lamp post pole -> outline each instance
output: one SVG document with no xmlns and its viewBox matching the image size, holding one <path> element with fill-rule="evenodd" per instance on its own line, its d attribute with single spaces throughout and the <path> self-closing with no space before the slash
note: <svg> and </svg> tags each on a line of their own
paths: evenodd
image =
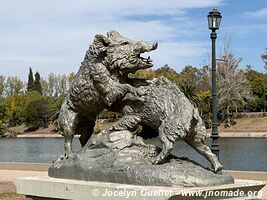
<svg viewBox="0 0 267 200">
<path fill-rule="evenodd" d="M 219 136 L 217 127 L 218 123 L 217 118 L 217 94 L 216 75 L 216 48 L 215 44 L 216 42 L 217 34 L 215 30 L 212 30 L 210 36 L 212 43 L 212 130 L 211 137 L 212 139 L 211 150 L 219 159 L 219 150 L 220 152 L 218 141 Z"/>
<path fill-rule="evenodd" d="M 219 153 L 220 149 L 219 147 L 218 140 L 219 136 L 217 127 L 218 123 L 217 118 L 217 95 L 216 76 L 216 46 L 215 46 L 217 35 L 216 30 L 218 30 L 220 25 L 221 19 L 222 17 L 220 12 L 215 8 L 213 8 L 209 13 L 207 17 L 208 17 L 208 21 L 209 29 L 212 30 L 210 36 L 212 43 L 212 128 L 211 137 L 212 141 L 211 146 L 211 150 L 219 159 Z"/>
</svg>

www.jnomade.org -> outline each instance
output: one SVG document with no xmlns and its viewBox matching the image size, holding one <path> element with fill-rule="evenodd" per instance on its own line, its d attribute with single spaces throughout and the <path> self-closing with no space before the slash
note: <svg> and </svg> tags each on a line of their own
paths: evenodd
<svg viewBox="0 0 267 200">
<path fill-rule="evenodd" d="M 105 189 L 103 192 L 97 189 L 96 189 L 92 191 L 92 195 L 94 196 L 111 197 L 123 197 L 127 198 L 135 196 L 152 196 L 157 197 L 162 196 L 169 197 L 174 195 L 177 194 L 176 192 L 169 190 L 164 189 L 152 190 L 143 189 L 139 190 L 133 190 L 123 189 L 113 190 Z M 209 191 L 196 190 L 190 191 L 181 191 L 180 195 L 184 196 L 185 197 L 201 197 L 205 198 L 212 197 L 243 197 L 248 196 L 259 197 L 259 199 L 262 195 L 262 191 L 250 191 L 246 192 L 238 189 L 234 191 L 221 190 Z"/>
<path fill-rule="evenodd" d="M 255 197 L 259 197 L 259 199 L 262 195 L 262 191 L 248 191 L 246 192 L 242 190 L 238 189 L 233 191 L 223 190 L 205 191 L 200 190 L 188 191 L 182 191 L 182 196 L 187 197 L 185 196 L 190 197 L 191 195 L 191 197 L 195 196 L 196 197 L 202 197 L 206 198 L 211 197 L 244 197 L 248 196 Z"/>
</svg>

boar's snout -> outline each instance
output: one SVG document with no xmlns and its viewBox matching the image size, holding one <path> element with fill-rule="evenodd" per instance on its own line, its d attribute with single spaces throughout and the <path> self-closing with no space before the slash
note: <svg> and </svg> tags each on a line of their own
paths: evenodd
<svg viewBox="0 0 267 200">
<path fill-rule="evenodd" d="M 152 44 L 152 49 L 150 50 L 154 50 L 157 49 L 158 45 L 158 43 L 156 42 Z"/>
</svg>

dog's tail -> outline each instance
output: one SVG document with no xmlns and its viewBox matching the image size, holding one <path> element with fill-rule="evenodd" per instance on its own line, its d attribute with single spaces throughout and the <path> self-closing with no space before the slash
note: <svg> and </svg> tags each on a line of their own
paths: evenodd
<svg viewBox="0 0 267 200">
<path fill-rule="evenodd" d="M 197 108 L 193 108 L 192 113 L 192 117 L 193 115 L 192 119 L 193 123 L 196 122 L 194 123 L 198 123 L 201 118 L 200 119 L 199 113 Z"/>
<path fill-rule="evenodd" d="M 197 108 L 194 108 L 192 114 L 193 115 L 191 123 L 192 123 L 191 126 L 192 127 L 194 127 L 194 131 L 197 133 L 203 133 L 201 134 L 206 135 L 206 129 L 204 125 L 201 117 L 200 116 Z"/>
</svg>

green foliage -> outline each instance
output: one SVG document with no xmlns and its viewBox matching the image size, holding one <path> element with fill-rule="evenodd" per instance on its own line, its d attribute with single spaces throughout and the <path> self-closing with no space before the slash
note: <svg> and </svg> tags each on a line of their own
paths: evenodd
<svg viewBox="0 0 267 200">
<path fill-rule="evenodd" d="M 5 105 L 4 104 L 4 100 L 2 99 L 0 99 L 0 120 L 3 121 L 5 117 L 6 109 Z"/>
<path fill-rule="evenodd" d="M 192 66 L 188 65 L 187 67 L 186 65 L 180 74 L 179 77 L 180 84 L 186 85 L 190 85 L 195 87 L 197 90 L 197 87 L 200 82 L 203 75 L 202 70 Z"/>
<path fill-rule="evenodd" d="M 260 97 L 255 96 L 253 101 L 251 102 L 250 102 L 244 106 L 241 106 L 239 110 L 243 111 L 244 109 L 247 112 L 262 112 L 264 108 L 264 104 L 266 101 L 265 99 L 265 102 L 263 98 L 258 98 Z"/>
<path fill-rule="evenodd" d="M 75 78 L 75 72 L 74 74 L 73 72 L 69 74 L 68 79 L 69 83 L 71 83 Z"/>
<path fill-rule="evenodd" d="M 27 106 L 30 102 L 38 99 L 42 97 L 41 96 L 39 92 L 35 91 L 32 91 L 26 94 L 19 94 L 11 95 L 0 101 L 0 120 L 7 122 L 10 126 L 14 126 L 19 125 L 26 121 L 25 116 L 25 110 Z"/>
<path fill-rule="evenodd" d="M 2 121 L 0 119 L 0 138 L 3 137 L 4 133 L 5 133 L 5 129 Z"/>
<path fill-rule="evenodd" d="M 54 82 L 56 87 L 49 88 L 49 82 L 41 78 L 38 72 L 35 73 L 35 82 L 32 74 L 32 69 L 30 68 L 29 76 L 29 80 L 27 86 L 27 92 L 25 95 L 22 91 L 24 85 L 22 81 L 16 77 L 8 77 L 0 76 L 0 121 L 8 126 L 16 126 L 25 123 L 34 128 L 41 126 L 47 126 L 50 121 L 50 117 L 53 115 L 57 116 L 56 114 L 60 109 L 62 103 L 69 86 L 69 82 L 73 79 L 74 75 L 73 73 L 69 77 L 65 75 L 61 75 L 55 76 Z M 45 96 L 42 96 L 42 90 L 41 81 L 47 85 Z M 49 93 L 58 95 L 53 96 L 47 95 Z M 51 88 L 51 91 L 47 90 Z"/>
<path fill-rule="evenodd" d="M 28 81 L 27 86 L 27 92 L 33 91 L 34 89 L 34 84 L 33 73 L 31 67 L 29 69 Z"/>
<path fill-rule="evenodd" d="M 50 110 L 48 102 L 46 98 L 42 97 L 37 99 L 36 99 L 29 102 L 26 107 L 25 110 L 25 118 L 27 125 L 34 129 L 36 128 L 36 129 L 40 127 L 48 127 L 48 125 L 50 114 Z"/>
<path fill-rule="evenodd" d="M 40 80 L 41 80 L 40 74 L 37 72 L 35 74 L 34 86 L 34 90 L 40 92 L 38 93 L 42 94 L 42 88 Z"/>
<path fill-rule="evenodd" d="M 236 121 L 232 118 L 228 118 L 226 119 L 225 119 L 224 123 L 224 127 L 227 128 L 235 125 L 236 123 Z"/>
<path fill-rule="evenodd" d="M 264 74 L 257 72 L 251 68 L 247 69 L 245 74 L 247 78 L 250 82 L 252 89 L 253 95 L 255 95 L 259 97 L 261 97 L 264 93 Z"/>
<path fill-rule="evenodd" d="M 185 95 L 189 100 L 190 102 L 196 106 L 197 106 L 198 102 L 198 99 L 196 93 L 196 87 L 193 85 L 186 84 L 182 84 L 178 87 L 180 87 L 180 89 Z"/>
<path fill-rule="evenodd" d="M 263 61 L 265 64 L 265 68 L 267 71 L 267 47 L 265 53 L 262 54 L 261 57 Z"/>
<path fill-rule="evenodd" d="M 211 91 L 209 90 L 205 91 L 200 91 L 196 94 L 198 101 L 198 108 L 201 114 L 206 114 L 210 112 L 211 111 L 210 107 L 211 101 Z"/>
<path fill-rule="evenodd" d="M 164 66 L 160 68 L 159 68 L 155 71 L 156 77 L 164 76 L 174 83 L 177 84 L 178 84 L 179 79 L 179 75 L 175 70 L 171 68 L 167 65 Z"/>
<path fill-rule="evenodd" d="M 196 94 L 198 101 L 198 102 L 197 106 L 202 118 L 204 122 L 206 127 L 209 128 L 211 127 L 211 91 L 209 90 L 205 91 L 200 91 Z"/>
<path fill-rule="evenodd" d="M 247 111 L 260 112 L 264 109 L 264 105 L 266 101 L 267 103 L 267 96 L 265 95 L 267 87 L 267 75 L 262 73 L 256 72 L 258 71 L 253 70 L 251 66 L 248 66 L 247 70 L 246 70 L 245 74 L 250 83 L 251 88 L 254 99 L 250 102 L 244 107 Z"/>
<path fill-rule="evenodd" d="M 50 116 L 54 116 L 60 109 L 63 102 L 65 98 L 66 97 L 62 95 L 56 98 L 57 97 L 46 97 L 46 99 L 48 103 L 50 111 Z"/>
<path fill-rule="evenodd" d="M 130 74 L 129 77 L 136 78 L 142 78 L 151 80 L 152 79 L 155 77 L 155 72 L 153 70 L 149 69 L 141 69 L 137 71 L 136 70 L 135 74 Z"/>
<path fill-rule="evenodd" d="M 4 90 L 4 88 L 5 84 L 4 86 L 5 81 L 5 77 L 2 75 L 0 75 L 0 98 L 2 97 Z"/>
<path fill-rule="evenodd" d="M 4 111 L 4 114 L 2 114 L 2 119 L 5 121 L 9 122 L 10 127 L 11 126 L 15 126 L 21 124 L 23 121 L 24 109 L 26 105 L 26 99 L 24 95 L 22 94 L 16 94 L 14 95 L 8 96 L 8 97 L 4 99 L 1 106 Z"/>
</svg>

